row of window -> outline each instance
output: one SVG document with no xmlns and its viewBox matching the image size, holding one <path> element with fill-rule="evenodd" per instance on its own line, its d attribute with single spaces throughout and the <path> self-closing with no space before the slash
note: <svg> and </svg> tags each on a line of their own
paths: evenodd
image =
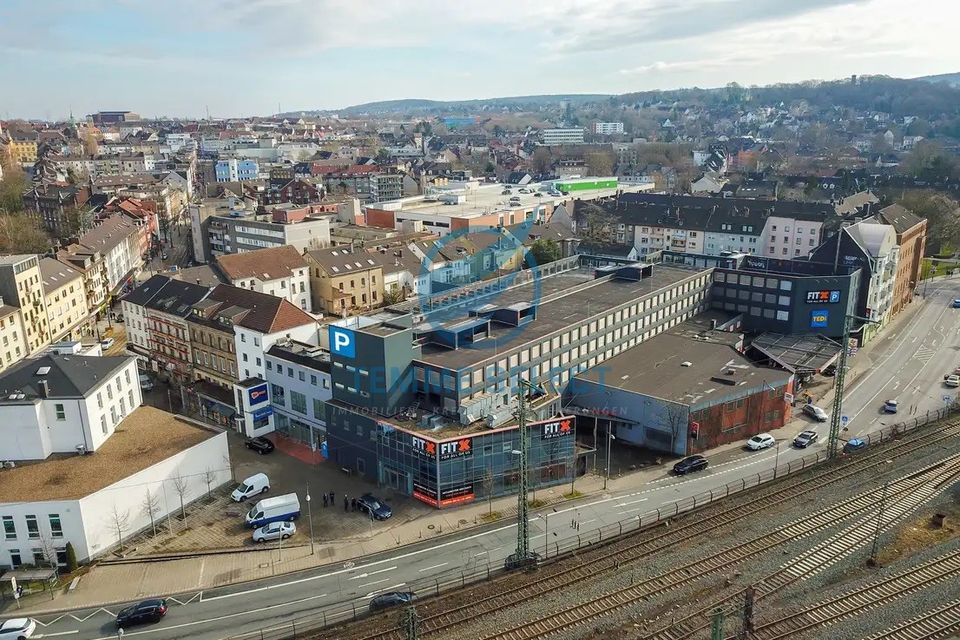
<svg viewBox="0 0 960 640">
<path fill-rule="evenodd" d="M 293 411 L 301 414 L 305 416 L 309 416 L 307 409 L 307 399 L 306 395 L 294 390 L 289 390 L 290 401 L 289 408 Z M 275 384 L 271 384 L 271 398 L 272 404 L 285 407 L 287 406 L 286 400 L 287 390 L 283 387 Z M 325 409 L 324 408 L 325 402 L 319 398 L 313 397 L 312 404 L 313 417 L 318 420 L 324 420 Z"/>
<path fill-rule="evenodd" d="M 2 521 L 4 540 L 9 541 L 17 541 L 19 536 L 16 520 L 13 516 L 0 516 L 0 521 Z M 39 523 L 38 516 L 34 515 L 26 515 L 24 517 L 27 539 L 41 539 L 41 534 Z M 63 530 L 60 515 L 56 513 L 52 513 L 48 515 L 50 534 L 53 539 L 63 538 Z"/>
</svg>

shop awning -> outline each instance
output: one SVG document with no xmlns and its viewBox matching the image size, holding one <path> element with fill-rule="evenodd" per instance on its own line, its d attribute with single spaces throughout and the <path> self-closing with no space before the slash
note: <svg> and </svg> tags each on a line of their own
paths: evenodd
<svg viewBox="0 0 960 640">
<path fill-rule="evenodd" d="M 841 345 L 825 336 L 816 334 L 808 335 L 788 335 L 772 333 L 764 333 L 757 337 L 749 346 L 792 373 L 804 375 L 818 372 L 836 360 L 840 353 Z"/>
</svg>

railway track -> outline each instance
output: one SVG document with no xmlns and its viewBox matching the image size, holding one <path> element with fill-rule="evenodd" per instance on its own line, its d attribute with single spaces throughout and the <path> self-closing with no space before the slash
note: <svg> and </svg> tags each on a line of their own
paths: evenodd
<svg viewBox="0 0 960 640">
<path fill-rule="evenodd" d="M 780 567 L 777 571 L 763 578 L 753 586 L 756 590 L 755 603 L 798 581 L 807 579 L 825 570 L 872 539 L 878 528 L 877 517 L 869 517 L 849 526 Z M 951 462 L 940 467 L 938 472 L 931 475 L 928 481 L 914 488 L 899 492 L 896 498 L 889 500 L 879 527 L 882 532 L 921 506 L 955 481 L 960 474 L 960 456 L 953 456 Z M 684 640 L 710 627 L 713 612 L 720 607 L 735 612 L 744 598 L 745 589 L 715 600 L 645 638 L 649 640 Z"/>
<path fill-rule="evenodd" d="M 729 505 L 721 505 L 722 509 L 708 518 L 693 520 L 656 533 L 641 540 L 614 541 L 589 552 L 588 562 L 573 566 L 550 564 L 540 570 L 544 574 L 539 580 L 501 589 L 495 594 L 432 612 L 434 606 L 443 604 L 444 598 L 421 604 L 420 634 L 426 637 L 449 631 L 478 617 L 499 611 L 616 569 L 625 564 L 708 535 L 737 522 L 818 488 L 861 474 L 872 468 L 874 464 L 896 459 L 960 435 L 960 420 L 954 419 L 944 423 L 938 432 L 931 434 L 929 429 L 914 430 L 846 464 L 824 467 L 813 467 L 811 472 L 786 478 L 771 485 L 762 485 Z M 354 630 L 340 628 L 335 638 L 355 640 L 402 640 L 404 635 L 395 629 L 370 629 L 370 622 Z M 372 623 L 383 626 L 383 617 Z M 644 530 L 649 534 L 658 527 Z"/>
<path fill-rule="evenodd" d="M 528 640 L 545 637 L 603 617 L 620 609 L 695 582 L 706 576 L 738 565 L 748 558 L 770 549 L 832 527 L 866 510 L 874 508 L 877 502 L 878 489 L 864 495 L 846 500 L 751 540 L 723 550 L 708 557 L 643 580 L 635 585 L 611 592 L 564 610 L 485 637 L 485 640 Z M 874 531 L 876 521 L 868 518 L 854 524 L 803 554 L 797 562 L 786 566 L 763 581 L 763 595 L 767 595 L 797 580 L 819 572 L 859 545 Z M 960 474 L 960 454 L 899 479 L 888 486 L 889 508 L 884 519 L 888 526 L 926 501 L 941 490 L 948 479 Z M 742 597 L 740 592 L 702 609 L 671 626 L 654 633 L 651 637 L 660 640 L 675 640 L 688 637 L 701 629 L 701 613 L 711 614 L 717 607 Z"/>
<path fill-rule="evenodd" d="M 960 632 L 960 600 L 955 600 L 939 608 L 931 610 L 882 632 L 870 636 L 865 640 L 936 640 L 956 637 Z"/>
<path fill-rule="evenodd" d="M 954 551 L 897 574 L 815 604 L 789 616 L 756 626 L 751 639 L 762 640 L 779 640 L 804 633 L 814 628 L 828 626 L 850 617 L 855 616 L 910 594 L 960 576 L 960 551 Z"/>
</svg>

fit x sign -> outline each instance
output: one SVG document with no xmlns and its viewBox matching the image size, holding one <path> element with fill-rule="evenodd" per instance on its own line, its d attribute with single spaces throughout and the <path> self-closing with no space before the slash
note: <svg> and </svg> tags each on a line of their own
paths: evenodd
<svg viewBox="0 0 960 640">
<path fill-rule="evenodd" d="M 438 443 L 439 453 L 439 457 L 441 461 L 451 459 L 468 456 L 472 455 L 472 438 L 463 438 L 455 441 Z"/>
<path fill-rule="evenodd" d="M 543 423 L 541 429 L 541 439 L 551 439 L 566 436 L 573 432 L 573 418 L 561 418 Z"/>
<path fill-rule="evenodd" d="M 355 335 L 353 331 L 348 329 L 331 325 L 329 328 L 329 340 L 331 353 L 344 358 L 354 358 L 356 354 Z"/>
<path fill-rule="evenodd" d="M 431 457 L 436 455 L 436 443 L 416 436 L 411 436 L 411 446 L 414 451 L 422 455 L 431 456 Z"/>
</svg>

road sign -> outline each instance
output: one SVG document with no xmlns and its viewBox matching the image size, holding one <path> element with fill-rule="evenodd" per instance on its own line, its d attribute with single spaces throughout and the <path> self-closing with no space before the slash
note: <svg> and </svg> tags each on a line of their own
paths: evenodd
<svg viewBox="0 0 960 640">
<path fill-rule="evenodd" d="M 789 403 L 793 403 L 794 399 L 794 395 L 790 393 L 786 393 L 785 392 L 784 397 L 785 402 Z"/>
<path fill-rule="evenodd" d="M 20 596 L 18 589 L 17 581 L 15 576 L 11 576 L 10 580 L 13 597 L 18 600 Z"/>
<path fill-rule="evenodd" d="M 849 420 L 848 416 L 845 416 L 845 415 L 841 417 L 841 420 L 842 424 L 847 424 Z"/>
</svg>

